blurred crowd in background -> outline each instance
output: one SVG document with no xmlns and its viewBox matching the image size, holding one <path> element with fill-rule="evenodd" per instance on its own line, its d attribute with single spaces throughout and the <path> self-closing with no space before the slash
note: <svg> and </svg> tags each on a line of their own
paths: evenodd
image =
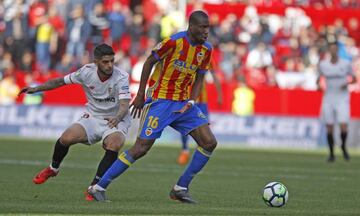
<svg viewBox="0 0 360 216">
<path fill-rule="evenodd" d="M 7 104 L 15 101 L 15 97 L 20 88 L 26 85 L 35 85 L 55 76 L 61 76 L 73 71 L 83 65 L 92 61 L 92 48 L 103 42 L 111 44 L 116 52 L 115 60 L 117 65 L 129 72 L 134 83 L 139 82 L 142 65 L 149 51 L 161 40 L 180 30 L 186 29 L 185 14 L 177 0 L 47 0 L 0 0 L 0 99 L 0 103 Z M 311 91 L 316 89 L 317 66 L 320 60 L 327 57 L 327 37 L 337 37 L 340 57 L 352 61 L 355 73 L 360 77 L 360 20 L 356 17 L 348 19 L 347 23 L 337 18 L 334 23 L 314 28 L 311 18 L 307 16 L 302 7 L 327 8 L 345 8 L 360 9 L 360 0 L 208 0 L 206 1 L 186 1 L 195 9 L 202 9 L 204 3 L 234 3 L 248 5 L 242 15 L 229 14 L 223 19 L 213 13 L 210 17 L 210 40 L 214 47 L 214 68 L 222 82 L 241 81 L 254 88 L 266 86 L 285 88 L 300 88 Z M 288 6 L 284 16 L 273 14 L 259 14 L 256 6 L 274 7 L 279 6 Z M 352 86 L 351 91 L 360 91 L 359 84 Z"/>
</svg>

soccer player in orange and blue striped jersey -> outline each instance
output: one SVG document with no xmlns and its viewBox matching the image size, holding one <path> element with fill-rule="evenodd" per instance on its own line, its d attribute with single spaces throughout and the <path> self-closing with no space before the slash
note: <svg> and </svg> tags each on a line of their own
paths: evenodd
<svg viewBox="0 0 360 216">
<path fill-rule="evenodd" d="M 207 118 L 195 104 L 195 100 L 199 97 L 205 74 L 209 68 L 212 50 L 211 45 L 206 41 L 209 33 L 209 19 L 207 14 L 202 11 L 195 11 L 190 15 L 189 24 L 187 31 L 177 33 L 161 42 L 152 52 L 145 62 L 143 67 L 139 89 L 137 94 L 132 104 L 133 108 L 132 113 L 134 117 L 141 115 L 139 130 L 138 136 L 134 146 L 120 155 L 118 159 L 104 175 L 102 179 L 95 185 L 89 188 L 89 193 L 93 195 L 97 201 L 101 201 L 105 200 L 105 190 L 112 180 L 120 175 L 133 163 L 138 159 L 145 155 L 154 143 L 156 139 L 160 137 L 162 132 L 165 127 L 170 126 L 185 135 L 190 134 L 196 140 L 198 147 L 195 151 L 191 162 L 170 192 L 170 198 L 186 203 L 197 203 L 191 197 L 188 191 L 188 188 L 194 176 L 205 166 L 217 144 L 216 139 L 209 127 Z M 152 69 L 155 64 L 155 70 L 151 77 L 146 102 L 145 99 L 145 90 Z M 191 88 L 191 93 L 187 90 Z"/>
</svg>

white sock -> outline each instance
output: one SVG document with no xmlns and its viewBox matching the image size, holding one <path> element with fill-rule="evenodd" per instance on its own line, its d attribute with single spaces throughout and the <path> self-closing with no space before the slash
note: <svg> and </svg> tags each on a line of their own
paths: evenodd
<svg viewBox="0 0 360 216">
<path fill-rule="evenodd" d="M 60 171 L 59 170 L 59 168 L 56 168 L 52 167 L 51 163 L 50 165 L 50 169 L 56 172 Z"/>
<path fill-rule="evenodd" d="M 107 190 L 102 187 L 96 184 L 92 187 L 95 189 L 99 191 L 104 191 Z"/>
<path fill-rule="evenodd" d="M 185 190 L 187 190 L 187 188 L 176 185 L 172 188 L 176 191 Z"/>
</svg>

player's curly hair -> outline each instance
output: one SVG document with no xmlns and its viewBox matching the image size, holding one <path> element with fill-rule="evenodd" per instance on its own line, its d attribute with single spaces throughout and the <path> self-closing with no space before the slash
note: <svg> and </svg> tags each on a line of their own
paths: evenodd
<svg viewBox="0 0 360 216">
<path fill-rule="evenodd" d="M 112 47 L 106 44 L 101 44 L 97 46 L 96 46 L 93 53 L 94 53 L 94 57 L 97 59 L 99 59 L 106 55 L 115 55 L 114 51 L 113 51 Z"/>
</svg>

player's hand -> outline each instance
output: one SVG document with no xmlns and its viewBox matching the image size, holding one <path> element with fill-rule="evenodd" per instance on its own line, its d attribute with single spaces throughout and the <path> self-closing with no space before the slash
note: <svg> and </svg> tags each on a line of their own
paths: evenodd
<svg viewBox="0 0 360 216">
<path fill-rule="evenodd" d="M 193 107 L 191 106 L 195 106 L 190 102 L 186 103 L 180 110 L 174 111 L 174 113 L 183 113 L 190 109 L 191 108 Z"/>
<path fill-rule="evenodd" d="M 114 117 L 110 118 L 103 118 L 108 121 L 107 125 L 111 128 L 115 128 L 113 127 L 117 128 L 118 123 L 119 125 L 120 119 L 117 117 Z"/>
<path fill-rule="evenodd" d="M 131 116 L 133 116 L 133 118 L 140 118 L 141 112 L 145 102 L 144 96 L 142 95 L 137 94 L 134 100 L 130 106 L 131 112 Z"/>
<path fill-rule="evenodd" d="M 28 94 L 31 94 L 36 93 L 36 89 L 31 87 L 25 87 L 23 88 L 22 88 L 18 94 L 19 97 L 22 93 Z"/>
</svg>

